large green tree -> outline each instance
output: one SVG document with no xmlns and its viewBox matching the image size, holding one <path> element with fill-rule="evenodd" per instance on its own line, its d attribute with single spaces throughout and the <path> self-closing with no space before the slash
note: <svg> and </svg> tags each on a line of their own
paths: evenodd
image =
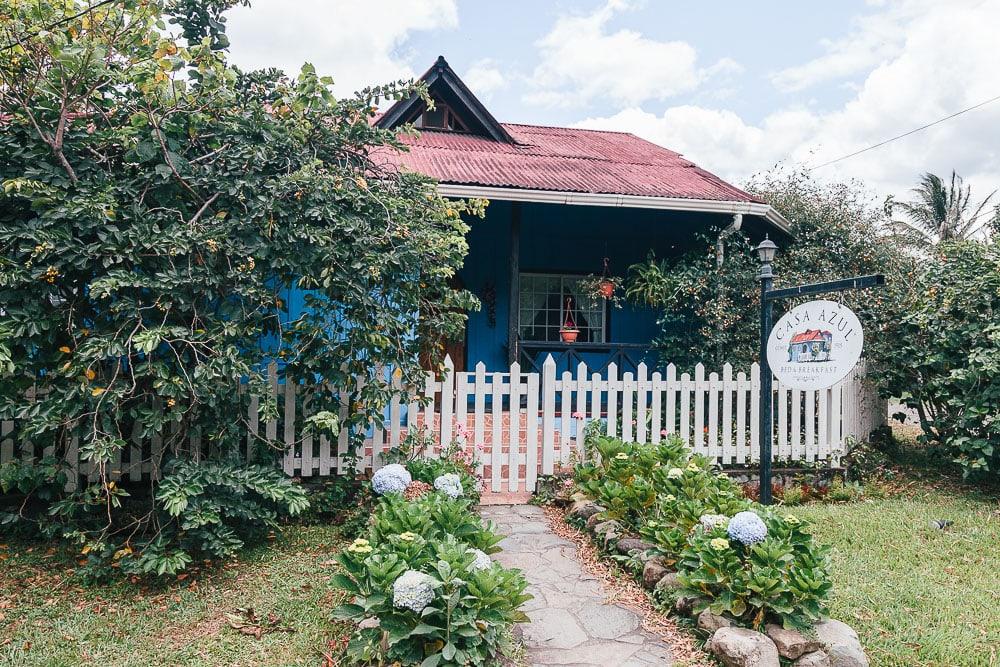
<svg viewBox="0 0 1000 667">
<path fill-rule="evenodd" d="M 381 153 L 402 148 L 395 135 L 369 123 L 380 101 L 414 93 L 405 82 L 363 90 L 350 99 L 335 99 L 330 81 L 307 64 L 293 80 L 274 70 L 244 73 L 227 63 L 223 11 L 234 2 L 223 0 L 125 0 L 88 4 L 74 0 L 0 1 L 0 363 L 0 418 L 16 420 L 15 440 L 45 447 L 59 459 L 71 442 L 97 467 L 97 480 L 61 509 L 68 517 L 86 506 L 105 518 L 73 536 L 97 552 L 139 556 L 141 545 L 206 524 L 224 544 L 240 503 L 211 507 L 181 526 L 176 518 L 193 496 L 211 485 L 249 488 L 276 502 L 286 487 L 269 477 L 267 487 L 228 468 L 213 468 L 209 475 L 184 466 L 184 480 L 160 487 L 158 509 L 136 511 L 109 477 L 110 466 L 133 440 L 163 439 L 165 457 L 182 461 L 206 456 L 230 462 L 247 451 L 273 452 L 279 445 L 262 434 L 246 444 L 248 397 L 259 395 L 261 420 L 278 414 L 265 390 L 264 363 L 278 359 L 280 379 L 308 379 L 308 399 L 315 412 L 336 410 L 342 397 L 335 387 L 350 388 L 351 424 L 363 428 L 393 391 L 380 367 L 394 367 L 404 384 L 419 378 L 419 354 L 460 327 L 471 297 L 448 286 L 466 251 L 462 212 L 481 212 L 483 202 L 448 202 L 437 196 L 427 178 L 384 168 Z M 302 307 L 291 310 L 287 300 L 292 292 L 305 295 Z M 191 451 L 192 438 L 200 439 L 205 451 Z"/>
<path fill-rule="evenodd" d="M 857 183 L 821 184 L 803 172 L 776 171 L 754 178 L 746 187 L 784 214 L 791 221 L 791 237 L 782 239 L 775 264 L 777 287 L 876 273 L 887 275 L 886 289 L 844 293 L 836 297 L 857 312 L 866 329 L 866 355 L 875 362 L 883 358 L 881 345 L 892 339 L 894 322 L 886 316 L 886 306 L 909 288 L 916 266 L 914 259 L 901 249 L 892 236 L 890 222 L 882 207 Z M 700 361 L 718 368 L 726 361 L 743 368 L 759 358 L 759 265 L 753 245 L 744 233 L 733 234 L 726 242 L 725 262 L 718 266 L 715 245 L 718 229 L 704 236 L 696 247 L 679 258 L 649 260 L 630 268 L 629 297 L 661 309 L 661 333 L 656 342 L 664 359 L 688 367 Z M 790 300 L 776 305 L 780 317 L 782 308 L 797 305 Z"/>
</svg>

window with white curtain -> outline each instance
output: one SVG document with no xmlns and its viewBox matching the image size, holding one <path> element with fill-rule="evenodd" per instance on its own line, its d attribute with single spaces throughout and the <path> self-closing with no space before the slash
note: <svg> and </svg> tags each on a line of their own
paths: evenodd
<svg viewBox="0 0 1000 667">
<path fill-rule="evenodd" d="M 560 341 L 559 329 L 566 320 L 567 297 L 570 302 L 573 320 L 580 331 L 578 342 L 606 342 L 606 300 L 585 295 L 583 291 L 584 276 L 555 274 L 521 273 L 519 277 L 520 300 L 519 309 L 519 332 L 521 340 L 532 341 Z"/>
</svg>

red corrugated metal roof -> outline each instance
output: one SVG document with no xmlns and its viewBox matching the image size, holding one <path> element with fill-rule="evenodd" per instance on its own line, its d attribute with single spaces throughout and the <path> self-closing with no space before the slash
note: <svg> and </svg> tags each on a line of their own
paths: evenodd
<svg viewBox="0 0 1000 667">
<path fill-rule="evenodd" d="M 557 191 L 749 202 L 762 201 L 726 182 L 674 152 L 628 133 L 514 124 L 502 124 L 518 143 L 511 144 L 476 135 L 424 129 L 418 137 L 403 137 L 410 152 L 382 154 L 386 162 L 430 176 L 444 183 Z"/>
<path fill-rule="evenodd" d="M 811 330 L 807 330 L 804 332 L 798 333 L 791 338 L 790 343 L 793 344 L 816 341 L 821 341 L 827 336 L 831 335 L 829 331 Z"/>
</svg>

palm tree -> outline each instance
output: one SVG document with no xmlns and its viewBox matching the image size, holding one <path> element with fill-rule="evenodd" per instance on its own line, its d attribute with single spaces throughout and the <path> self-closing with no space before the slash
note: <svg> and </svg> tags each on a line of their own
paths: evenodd
<svg viewBox="0 0 1000 667">
<path fill-rule="evenodd" d="M 900 207 L 910 219 L 896 222 L 897 231 L 903 239 L 919 247 L 927 247 L 943 241 L 971 239 L 998 215 L 996 207 L 989 210 L 988 206 L 997 191 L 991 193 L 971 211 L 971 186 L 965 185 L 961 177 L 953 170 L 950 185 L 946 185 L 940 177 L 931 173 L 922 174 L 918 187 L 912 189 L 916 199 L 909 202 L 895 202 L 891 204 Z"/>
</svg>

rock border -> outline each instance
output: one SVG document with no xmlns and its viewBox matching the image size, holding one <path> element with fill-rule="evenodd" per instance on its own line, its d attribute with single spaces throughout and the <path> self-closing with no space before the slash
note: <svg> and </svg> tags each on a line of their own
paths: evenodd
<svg viewBox="0 0 1000 667">
<path fill-rule="evenodd" d="M 845 623 L 830 618 L 816 625 L 810 635 L 774 624 L 767 624 L 764 634 L 748 628 L 736 627 L 732 619 L 703 610 L 694 619 L 697 629 L 708 638 L 704 648 L 728 667 L 780 667 L 782 659 L 796 667 L 869 667 L 869 662 L 856 632 Z M 603 516 L 606 509 L 581 493 L 577 493 L 565 515 L 567 519 L 581 520 L 592 539 L 607 550 L 638 557 L 643 563 L 641 582 L 646 591 L 676 590 L 680 587 L 676 572 L 668 566 L 664 559 L 653 554 L 654 546 L 636 536 L 626 534 L 622 525 Z M 680 596 L 673 607 L 676 614 L 692 617 L 696 599 Z"/>
</svg>

